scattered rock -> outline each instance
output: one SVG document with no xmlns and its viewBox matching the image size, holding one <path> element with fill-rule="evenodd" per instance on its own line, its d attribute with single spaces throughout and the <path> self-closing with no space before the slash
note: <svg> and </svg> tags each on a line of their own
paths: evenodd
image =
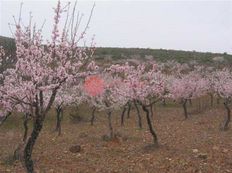
<svg viewBox="0 0 232 173">
<path fill-rule="evenodd" d="M 199 153 L 197 156 L 198 158 L 203 159 L 207 159 L 207 154 L 205 153 Z"/>
<path fill-rule="evenodd" d="M 197 173 L 201 173 L 201 172 L 198 168 L 190 167 L 188 168 L 187 168 L 186 172 Z"/>
<path fill-rule="evenodd" d="M 143 147 L 143 152 L 148 153 L 152 151 L 154 151 L 158 149 L 159 147 L 159 145 L 151 144 L 149 144 Z"/>
<path fill-rule="evenodd" d="M 213 148 L 213 150 L 217 150 L 218 152 L 219 148 L 218 146 L 213 146 L 212 150 Z"/>
<path fill-rule="evenodd" d="M 128 140 L 128 136 L 123 136 L 122 139 L 122 141 L 127 141 Z"/>
<path fill-rule="evenodd" d="M 193 154 L 194 153 L 198 153 L 198 149 L 192 149 Z"/>
<path fill-rule="evenodd" d="M 80 145 L 76 145 L 69 148 L 70 153 L 71 152 L 74 153 L 79 153 L 81 150 L 81 146 Z"/>
<path fill-rule="evenodd" d="M 102 138 L 103 141 L 114 143 L 120 144 L 121 142 L 120 138 L 115 135 L 116 136 L 111 137 L 107 135 L 103 135 Z"/>
<path fill-rule="evenodd" d="M 88 137 L 88 134 L 86 133 L 80 133 L 79 137 L 82 138 Z"/>
<path fill-rule="evenodd" d="M 229 150 L 225 148 L 221 151 L 224 153 L 228 153 Z"/>
<path fill-rule="evenodd" d="M 111 138 L 111 142 L 115 143 L 120 144 L 120 140 L 116 135 L 112 140 Z"/>
<path fill-rule="evenodd" d="M 76 124 L 84 122 L 88 122 L 89 120 L 87 118 L 86 119 L 84 115 L 74 114 L 70 113 L 69 116 L 70 114 L 70 119 L 71 123 Z"/>
<path fill-rule="evenodd" d="M 103 135 L 102 138 L 103 141 L 107 141 L 107 142 L 111 140 L 111 138 L 107 135 Z"/>
</svg>

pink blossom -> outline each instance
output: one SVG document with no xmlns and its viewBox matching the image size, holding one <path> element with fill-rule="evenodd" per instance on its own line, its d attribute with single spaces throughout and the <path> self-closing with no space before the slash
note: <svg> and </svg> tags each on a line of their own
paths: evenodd
<svg viewBox="0 0 232 173">
<path fill-rule="evenodd" d="M 85 79 L 84 85 L 84 89 L 87 93 L 88 94 L 91 96 L 97 96 L 103 94 L 105 87 L 105 85 L 104 80 L 97 75 L 92 75 L 94 76 L 90 76 Z"/>
</svg>

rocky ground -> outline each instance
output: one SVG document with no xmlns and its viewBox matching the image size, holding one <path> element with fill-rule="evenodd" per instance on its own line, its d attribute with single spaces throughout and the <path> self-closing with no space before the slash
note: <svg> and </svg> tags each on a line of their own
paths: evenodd
<svg viewBox="0 0 232 173">
<path fill-rule="evenodd" d="M 144 113 L 143 116 L 143 129 L 138 129 L 136 121 L 137 121 L 135 111 L 132 111 L 130 119 L 126 119 L 124 128 L 120 126 L 119 112 L 114 113 L 114 128 L 118 135 L 117 138 L 111 141 L 105 141 L 102 136 L 108 133 L 107 120 L 105 113 L 97 113 L 97 120 L 92 127 L 88 121 L 77 123 L 71 123 L 67 114 L 63 123 L 62 135 L 59 138 L 53 131 L 55 124 L 52 115 L 49 117 L 35 147 L 33 155 L 37 172 L 46 173 L 138 173 L 232 173 L 232 125 L 228 131 L 224 132 L 219 130 L 219 125 L 223 120 L 225 113 L 223 107 L 208 109 L 203 112 L 192 114 L 189 119 L 184 120 L 182 110 L 180 106 L 172 106 L 164 107 L 160 106 L 155 108 L 154 123 L 159 139 L 159 148 L 150 147 L 152 139 L 150 134 L 147 128 Z M 13 162 L 11 158 L 13 152 L 22 137 L 21 119 L 14 116 L 0 128 L 0 172 L 24 173 L 24 170 L 19 161 Z"/>
</svg>

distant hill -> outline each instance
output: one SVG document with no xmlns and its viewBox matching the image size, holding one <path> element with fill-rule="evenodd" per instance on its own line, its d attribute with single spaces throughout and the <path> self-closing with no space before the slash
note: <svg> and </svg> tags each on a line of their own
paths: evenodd
<svg viewBox="0 0 232 173">
<path fill-rule="evenodd" d="M 203 52 L 189 51 L 176 50 L 156 49 L 132 48 L 106 48 L 98 47 L 96 50 L 95 54 L 96 58 L 113 60 L 118 60 L 120 59 L 121 61 L 125 59 L 136 59 L 141 61 L 153 59 L 154 60 L 164 62 L 170 60 L 175 60 L 181 63 L 187 63 L 191 61 L 195 61 L 202 64 L 214 64 L 215 62 L 215 58 L 218 59 L 224 59 L 224 63 L 229 64 L 227 63 L 232 64 L 232 55 L 225 53 L 224 54 L 218 53 Z"/>
<path fill-rule="evenodd" d="M 224 63 L 226 65 L 231 65 L 232 63 L 232 55 L 225 53 L 224 54 L 218 53 L 203 52 L 189 51 L 176 50 L 156 49 L 133 48 L 117 48 L 101 47 L 97 47 L 96 50 L 94 57 L 95 55 L 96 60 L 110 63 L 114 62 L 114 63 L 127 61 L 134 60 L 140 61 L 153 60 L 160 61 L 164 62 L 170 60 L 175 60 L 181 63 L 187 63 L 191 61 L 195 61 L 199 63 L 206 64 L 215 64 L 215 60 L 220 59 L 224 61 L 220 61 L 220 63 Z M 14 39 L 6 37 L 0 36 L 0 45 L 1 45 L 7 50 L 7 54 L 14 54 L 15 52 L 15 44 Z"/>
<path fill-rule="evenodd" d="M 5 51 L 6 57 L 9 57 L 11 58 L 7 58 L 3 59 L 2 64 L 0 67 L 0 73 L 6 69 L 10 67 L 15 64 L 15 59 L 11 57 L 14 57 L 16 49 L 16 48 L 15 44 L 14 39 L 6 37 L 0 36 L 0 46 L 3 46 Z"/>
<path fill-rule="evenodd" d="M 0 45 L 3 46 L 5 47 L 3 48 L 5 48 L 9 51 L 15 51 L 15 43 L 13 38 L 3 37 L 5 36 L 0 36 Z"/>
</svg>

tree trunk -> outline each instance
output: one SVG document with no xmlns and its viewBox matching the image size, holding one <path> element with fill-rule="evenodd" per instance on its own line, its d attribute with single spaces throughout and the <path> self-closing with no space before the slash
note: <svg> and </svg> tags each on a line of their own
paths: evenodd
<svg viewBox="0 0 232 173">
<path fill-rule="evenodd" d="M 24 125 L 24 130 L 23 141 L 25 142 L 27 138 L 28 132 L 28 128 L 29 114 L 27 113 L 26 112 L 24 116 L 23 127 Z"/>
<path fill-rule="evenodd" d="M 187 100 L 189 101 L 189 105 L 192 106 L 192 99 Z"/>
<path fill-rule="evenodd" d="M 130 118 L 131 105 L 130 101 L 129 103 L 128 101 L 128 107 L 127 114 L 127 118 Z"/>
<path fill-rule="evenodd" d="M 147 123 L 151 134 L 152 134 L 153 138 L 153 140 L 154 146 L 158 146 L 158 139 L 154 129 L 152 123 L 149 113 L 149 110 L 145 107 L 147 106 L 142 105 L 142 107 L 144 111 L 146 114 Z"/>
<path fill-rule="evenodd" d="M 24 151 L 24 162 L 27 172 L 28 173 L 34 173 L 34 167 L 32 158 L 32 154 L 35 142 L 39 135 L 41 130 L 42 130 L 43 125 L 44 117 L 43 115 L 36 115 L 36 118 L 33 125 L 33 129 L 31 135 L 28 139 L 25 146 Z"/>
<path fill-rule="evenodd" d="M 217 103 L 219 106 L 220 102 L 220 97 L 217 97 Z"/>
<path fill-rule="evenodd" d="M 137 113 L 138 117 L 138 125 L 141 129 L 142 127 L 142 120 L 138 106 L 135 100 L 134 103 Z"/>
<path fill-rule="evenodd" d="M 62 135 L 61 134 L 61 130 L 62 130 L 61 124 L 63 117 L 63 108 L 61 106 L 60 113 L 60 122 L 59 127 L 58 136 Z"/>
<path fill-rule="evenodd" d="M 63 115 L 63 110 L 61 106 L 58 106 L 56 109 L 56 115 L 57 119 L 56 117 L 57 122 L 56 120 L 56 126 L 55 131 L 58 131 L 58 136 L 62 135 L 61 134 L 61 123 Z"/>
<path fill-rule="evenodd" d="M 121 115 L 121 126 L 125 125 L 124 124 L 124 120 L 126 109 L 127 109 L 125 105 L 124 107 Z"/>
<path fill-rule="evenodd" d="M 30 114 L 29 113 L 25 113 L 24 115 L 23 122 L 24 132 L 23 139 L 19 144 L 15 150 L 14 153 L 13 157 L 14 161 L 19 160 L 23 161 L 22 160 L 23 151 L 22 150 L 24 149 L 28 134 L 28 123 Z"/>
<path fill-rule="evenodd" d="M 108 113 L 108 119 L 109 133 L 110 131 L 109 135 L 110 139 L 113 139 L 114 137 L 114 133 L 112 123 L 112 117 L 111 116 L 112 112 L 110 111 L 108 111 L 107 115 Z"/>
<path fill-rule="evenodd" d="M 91 125 L 93 125 L 95 119 L 95 115 L 96 107 L 93 107 L 91 118 Z"/>
<path fill-rule="evenodd" d="M 188 117 L 187 110 L 186 102 L 187 104 L 187 100 L 186 98 L 183 102 L 183 106 L 185 119 L 189 118 Z"/>
<path fill-rule="evenodd" d="M 148 107 L 150 107 L 151 118 L 153 119 L 153 105 L 152 104 Z"/>
<path fill-rule="evenodd" d="M 166 100 L 165 97 L 162 101 L 163 106 L 166 106 Z"/>
<path fill-rule="evenodd" d="M 11 114 L 11 112 L 9 112 L 5 115 L 7 116 L 1 117 L 0 123 L 0 126 L 4 123 Z"/>
<path fill-rule="evenodd" d="M 60 112 L 59 107 L 56 107 L 56 126 L 55 131 L 58 131 L 60 123 Z"/>
<path fill-rule="evenodd" d="M 210 94 L 210 104 L 212 108 L 213 106 L 213 100 L 214 102 L 213 98 L 213 94 Z"/>
<path fill-rule="evenodd" d="M 226 131 L 227 129 L 228 131 L 230 121 L 231 119 L 231 112 L 230 108 L 228 104 L 228 102 L 224 102 L 224 105 L 227 111 L 227 115 L 222 126 L 222 130 Z"/>
<path fill-rule="evenodd" d="M 23 158 L 23 151 L 25 147 L 26 141 L 20 141 L 20 142 L 15 150 L 13 155 L 13 159 L 14 161 L 19 160 L 20 160 L 22 163 L 24 159 Z"/>
</svg>

